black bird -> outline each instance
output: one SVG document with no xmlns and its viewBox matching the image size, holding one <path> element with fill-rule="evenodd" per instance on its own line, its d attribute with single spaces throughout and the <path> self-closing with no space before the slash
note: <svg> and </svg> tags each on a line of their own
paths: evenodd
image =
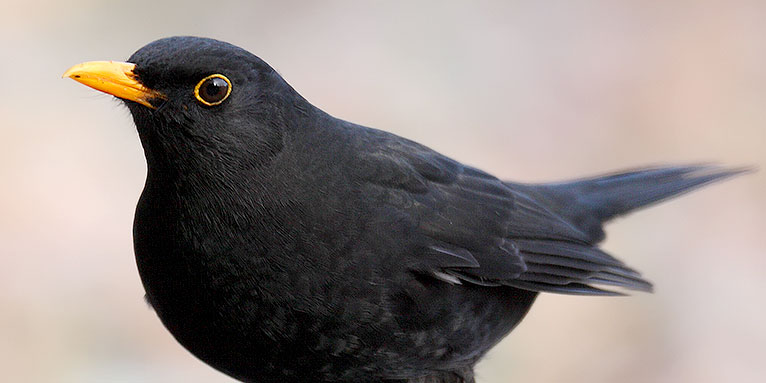
<svg viewBox="0 0 766 383">
<path fill-rule="evenodd" d="M 237 46 L 206 38 L 174 37 L 155 41 L 135 52 L 126 62 L 90 62 L 75 66 L 63 75 L 124 100 L 132 115 L 144 149 L 148 167 L 146 185 L 138 203 L 134 226 L 135 255 L 147 298 L 166 327 L 185 348 L 216 369 L 244 382 L 473 382 L 473 365 L 520 322 L 540 292 L 591 295 L 620 295 L 604 286 L 644 291 L 653 289 L 638 273 L 596 246 L 605 237 L 601 226 L 609 219 L 711 182 L 742 172 L 707 166 L 653 168 L 564 183 L 526 184 L 504 181 L 396 135 L 337 119 L 310 104 L 264 61 Z"/>
</svg>

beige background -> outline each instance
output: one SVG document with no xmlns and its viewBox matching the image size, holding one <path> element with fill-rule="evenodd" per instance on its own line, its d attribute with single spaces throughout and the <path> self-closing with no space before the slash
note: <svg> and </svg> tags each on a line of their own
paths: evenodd
<svg viewBox="0 0 766 383">
<path fill-rule="evenodd" d="M 59 76 L 71 65 L 87 60 L 124 59 L 147 42 L 169 35 L 190 34 L 220 38 L 242 46 L 270 62 L 306 98 L 336 116 L 403 135 L 504 178 L 527 181 L 555 180 L 650 164 L 702 162 L 761 166 L 759 173 L 721 184 L 612 224 L 604 247 L 640 270 L 656 284 L 656 293 L 616 299 L 544 295 L 523 324 L 478 367 L 479 382 L 762 382 L 766 373 L 766 150 L 766 3 L 762 1 L 479 1 L 467 2 L 257 1 L 173 2 L 143 1 L 51 1 L 4 2 L 0 14 L 0 364 L 0 380 L 7 382 L 231 382 L 195 359 L 172 340 L 145 303 L 133 260 L 131 232 L 133 210 L 143 183 L 145 168 L 142 152 L 128 112 L 119 102 Z"/>
</svg>

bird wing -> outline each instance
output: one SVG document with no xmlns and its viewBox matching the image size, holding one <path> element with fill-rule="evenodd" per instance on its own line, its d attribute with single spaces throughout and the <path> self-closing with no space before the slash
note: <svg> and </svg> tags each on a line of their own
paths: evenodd
<svg viewBox="0 0 766 383">
<path fill-rule="evenodd" d="M 602 295 L 620 295 L 615 292 L 601 289 L 593 285 L 609 285 L 638 290 L 651 290 L 651 285 L 636 272 L 594 246 L 586 234 L 527 194 L 482 171 L 461 164 L 414 142 L 373 130 L 378 137 L 368 141 L 358 160 L 358 169 L 366 184 L 372 187 L 383 204 L 398 211 L 409 222 L 412 229 L 406 233 L 417 246 L 418 260 L 411 268 L 450 283 L 468 283 L 489 286 L 507 285 L 528 290 L 575 294 Z"/>
</svg>

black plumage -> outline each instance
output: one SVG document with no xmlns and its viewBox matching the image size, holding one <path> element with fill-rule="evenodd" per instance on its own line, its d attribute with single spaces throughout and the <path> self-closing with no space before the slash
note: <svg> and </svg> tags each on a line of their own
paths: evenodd
<svg viewBox="0 0 766 383">
<path fill-rule="evenodd" d="M 154 41 L 131 56 L 128 78 L 141 97 L 95 87 L 126 99 L 138 130 L 148 163 L 147 181 L 137 207 L 134 229 L 136 259 L 147 297 L 161 320 L 181 344 L 207 364 L 246 382 L 473 382 L 472 366 L 522 319 L 539 292 L 596 295 L 617 295 L 609 286 L 648 292 L 653 287 L 636 272 L 595 246 L 603 239 L 602 223 L 616 216 L 739 172 L 707 166 L 654 168 L 571 182 L 533 185 L 505 182 L 404 138 L 334 118 L 307 102 L 266 63 L 243 49 L 211 39 L 176 37 Z M 67 73 L 80 82 L 86 74 Z M 216 83 L 200 81 L 221 74 Z"/>
</svg>

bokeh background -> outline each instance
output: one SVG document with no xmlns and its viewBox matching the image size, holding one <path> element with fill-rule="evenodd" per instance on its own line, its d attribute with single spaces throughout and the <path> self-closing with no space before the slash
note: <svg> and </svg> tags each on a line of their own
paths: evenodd
<svg viewBox="0 0 766 383">
<path fill-rule="evenodd" d="M 403 135 L 503 178 L 524 181 L 550 181 L 645 165 L 706 162 L 760 166 L 760 172 L 720 184 L 610 224 L 606 249 L 645 273 L 656 285 L 656 293 L 613 299 L 543 295 L 524 322 L 478 366 L 478 382 L 763 382 L 766 372 L 766 82 L 766 2 L 760 1 L 362 1 L 84 1 L 4 1 L 0 15 L 0 320 L 0 382 L 232 382 L 228 378 L 197 361 L 172 339 L 145 303 L 133 259 L 131 232 L 133 210 L 143 184 L 145 167 L 142 151 L 128 112 L 119 102 L 59 76 L 71 65 L 87 60 L 124 59 L 145 43 L 164 36 L 188 34 L 218 38 L 240 45 L 267 60 L 306 98 L 335 116 Z"/>
</svg>

